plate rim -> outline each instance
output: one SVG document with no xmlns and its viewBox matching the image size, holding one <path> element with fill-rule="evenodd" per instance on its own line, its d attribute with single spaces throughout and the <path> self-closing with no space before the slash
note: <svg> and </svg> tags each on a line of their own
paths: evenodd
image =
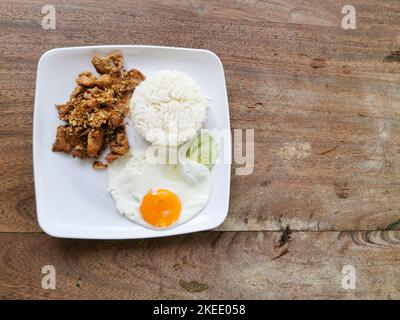
<svg viewBox="0 0 400 320">
<path fill-rule="evenodd" d="M 52 48 L 44 52 L 39 58 L 37 63 L 35 85 L 35 91 L 32 134 L 32 147 L 33 169 L 35 196 L 36 210 L 38 224 L 43 231 L 50 236 L 57 238 L 74 239 L 111 240 L 143 239 L 165 237 L 198 232 L 214 229 L 221 225 L 225 220 L 228 214 L 229 210 L 232 163 L 232 141 L 229 103 L 226 84 L 225 71 L 221 60 L 218 55 L 211 51 L 206 49 L 168 46 L 138 45 L 94 45 L 90 46 L 76 46 Z M 94 49 L 112 49 L 116 50 L 125 48 L 139 48 L 184 51 L 195 52 L 199 52 L 210 55 L 218 62 L 224 84 L 224 90 L 223 94 L 227 104 L 227 118 L 229 125 L 227 129 L 229 132 L 229 139 L 226 141 L 229 145 L 229 154 L 228 156 L 229 168 L 227 176 L 227 187 L 226 198 L 224 199 L 224 213 L 219 220 L 215 219 L 215 223 L 203 224 L 193 230 L 179 231 L 167 234 L 157 233 L 157 231 L 153 234 L 135 236 L 134 234 L 128 236 L 109 234 L 94 237 L 90 235 L 86 237 L 81 235 L 75 235 L 71 233 L 66 234 L 55 232 L 49 228 L 49 224 L 43 221 L 43 216 L 39 212 L 43 210 L 41 203 L 38 199 L 41 193 L 39 190 L 43 190 L 38 174 L 38 146 L 38 133 L 37 131 L 39 118 L 38 113 L 39 108 L 38 104 L 39 88 L 38 84 L 40 75 L 39 71 L 42 64 L 49 55 L 62 51 L 68 51 Z"/>
</svg>

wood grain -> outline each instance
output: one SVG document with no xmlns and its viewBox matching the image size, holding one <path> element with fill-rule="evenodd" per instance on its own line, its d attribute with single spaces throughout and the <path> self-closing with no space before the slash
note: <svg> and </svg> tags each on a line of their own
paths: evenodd
<svg viewBox="0 0 400 320">
<path fill-rule="evenodd" d="M 2 268 L 0 275 L 0 298 L 13 299 L 31 298 L 50 299 L 246 299 L 400 299 L 400 232 L 371 232 L 346 233 L 332 232 L 294 232 L 287 243 L 279 248 L 281 234 L 276 232 L 209 232 L 163 239 L 132 241 L 74 241 L 50 238 L 41 234 L 0 234 L 0 261 Z M 41 286 L 42 275 L 41 270 L 44 265 L 53 265 L 56 269 L 56 290 L 44 290 Z M 346 290 L 342 288 L 342 268 L 346 265 L 354 266 L 356 273 L 356 290 Z"/>
<path fill-rule="evenodd" d="M 232 176 L 229 217 L 219 230 L 279 230 L 287 225 L 297 230 L 376 230 L 393 226 L 400 218 L 400 107 L 400 64 L 392 53 L 399 49 L 400 3 L 395 0 L 351 1 L 357 11 L 357 30 L 341 29 L 341 9 L 348 1 L 299 1 L 199 1 L 114 1 L 111 7 L 107 1 L 52 1 L 56 8 L 56 30 L 42 30 L 41 25 L 43 3 L 39 1 L 10 1 L 0 0 L 0 176 L 0 232 L 25 232 L 40 231 L 36 221 L 32 165 L 32 148 L 31 137 L 36 65 L 41 54 L 50 48 L 83 45 L 108 44 L 142 44 L 205 48 L 218 53 L 224 64 L 229 97 L 232 128 L 253 128 L 255 132 L 255 171 L 249 176 Z"/>
</svg>

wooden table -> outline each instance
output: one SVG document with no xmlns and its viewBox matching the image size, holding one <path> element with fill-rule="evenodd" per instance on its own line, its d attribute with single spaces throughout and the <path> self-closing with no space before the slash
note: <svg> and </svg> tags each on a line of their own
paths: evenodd
<svg viewBox="0 0 400 320">
<path fill-rule="evenodd" d="M 42 7 L 48 2 L 0 0 L 0 298 L 248 298 L 279 298 L 288 299 L 311 298 L 400 298 L 400 230 L 400 188 L 400 52 L 400 3 L 396 0 L 352 0 L 357 19 L 356 30 L 344 30 L 341 25 L 345 0 L 219 1 L 149 1 L 82 1 L 51 1 L 56 10 L 56 30 L 42 29 Z M 164 239 L 132 241 L 83 241 L 51 238 L 41 232 L 36 219 L 32 162 L 32 116 L 37 62 L 41 54 L 50 48 L 98 44 L 139 44 L 205 48 L 218 54 L 224 65 L 229 98 L 232 129 L 255 129 L 255 169 L 253 175 L 235 176 L 236 163 L 232 167 L 230 210 L 227 220 L 218 230 Z M 42 265 L 54 265 L 57 273 L 57 290 L 45 290 L 41 288 Z M 342 268 L 346 265 L 354 266 L 357 278 L 355 291 L 342 289 Z"/>
</svg>

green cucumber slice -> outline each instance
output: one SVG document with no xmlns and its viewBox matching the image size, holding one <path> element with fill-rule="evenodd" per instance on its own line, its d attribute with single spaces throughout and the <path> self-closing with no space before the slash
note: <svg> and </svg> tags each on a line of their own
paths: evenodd
<svg viewBox="0 0 400 320">
<path fill-rule="evenodd" d="M 211 169 L 216 160 L 218 156 L 218 147 L 211 135 L 207 133 L 202 133 L 191 142 L 186 155 L 187 157 L 204 165 Z"/>
</svg>

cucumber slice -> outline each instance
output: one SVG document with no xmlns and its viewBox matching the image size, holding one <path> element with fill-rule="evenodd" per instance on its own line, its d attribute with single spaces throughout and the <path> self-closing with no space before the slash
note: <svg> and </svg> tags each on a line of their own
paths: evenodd
<svg viewBox="0 0 400 320">
<path fill-rule="evenodd" d="M 188 157 L 192 160 L 196 161 L 206 166 L 211 169 L 216 160 L 218 156 L 218 147 L 211 135 L 206 133 L 202 133 L 191 142 L 186 155 Z"/>
<path fill-rule="evenodd" d="M 191 158 L 194 153 L 199 151 L 197 150 L 200 146 L 200 136 L 197 136 L 199 137 L 194 138 L 190 144 L 188 149 L 187 152 L 186 156 L 190 158 Z"/>
<path fill-rule="evenodd" d="M 200 152 L 200 148 L 196 148 L 191 154 L 189 157 L 190 159 L 195 161 L 201 163 L 200 158 L 201 160 Z"/>
</svg>

